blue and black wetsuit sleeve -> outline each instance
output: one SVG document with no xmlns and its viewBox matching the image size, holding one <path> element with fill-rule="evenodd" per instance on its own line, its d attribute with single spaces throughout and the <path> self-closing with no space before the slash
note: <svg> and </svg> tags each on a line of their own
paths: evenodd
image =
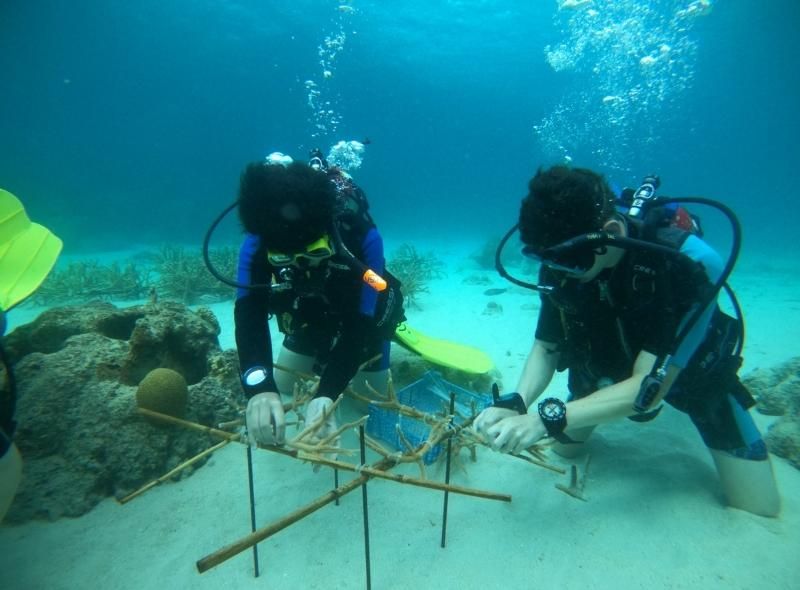
<svg viewBox="0 0 800 590">
<path fill-rule="evenodd" d="M 238 288 L 234 311 L 235 337 L 240 366 L 242 374 L 255 367 L 265 367 L 267 375 L 266 380 L 257 386 L 248 386 L 243 383 L 245 394 L 248 399 L 258 393 L 269 391 L 278 392 L 273 373 L 272 349 L 269 322 L 269 306 L 270 290 L 265 288 L 255 289 Z M 257 236 L 248 234 L 240 248 L 237 277 L 237 282 L 241 284 L 271 284 L 271 267 L 267 261 L 266 255 Z"/>
<path fill-rule="evenodd" d="M 716 299 L 706 305 L 701 316 L 679 345 L 672 358 L 672 364 L 680 368 L 685 368 L 694 353 L 707 336 L 709 325 L 716 309 L 717 303 Z M 681 252 L 702 266 L 709 283 L 715 283 L 719 278 L 724 267 L 724 263 L 718 253 L 711 248 L 706 242 L 696 236 L 692 235 L 687 238 L 681 247 Z M 678 328 L 678 334 L 682 331 L 684 325 L 693 315 L 698 307 L 702 302 L 698 301 L 683 317 Z"/>
<path fill-rule="evenodd" d="M 330 354 L 328 362 L 320 378 L 320 383 L 317 395 L 328 397 L 335 400 L 347 386 L 362 364 L 367 361 L 374 350 L 376 329 L 374 319 L 378 296 L 377 292 L 364 283 L 360 288 L 360 298 L 354 302 L 354 309 L 345 314 L 339 337 Z M 373 227 L 367 233 L 362 242 L 363 262 L 370 268 L 379 274 L 384 272 L 385 264 L 383 242 L 378 230 Z"/>
</svg>

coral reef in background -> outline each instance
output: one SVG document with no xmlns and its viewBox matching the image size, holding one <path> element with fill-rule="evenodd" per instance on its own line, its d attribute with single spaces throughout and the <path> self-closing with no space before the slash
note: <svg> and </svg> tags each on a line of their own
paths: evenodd
<svg viewBox="0 0 800 590">
<path fill-rule="evenodd" d="M 485 269 L 495 269 L 495 257 L 497 248 L 500 242 L 501 238 L 493 235 L 492 237 L 487 239 L 479 250 L 470 255 L 470 258 L 475 261 L 480 268 Z"/>
<path fill-rule="evenodd" d="M 136 391 L 143 379 L 155 369 L 166 368 L 179 373 L 188 385 L 187 419 L 210 426 L 237 418 L 242 396 L 235 350 L 222 352 L 218 343 L 219 326 L 212 312 L 205 307 L 193 312 L 181 304 L 169 302 L 118 308 L 109 303 L 97 302 L 80 306 L 56 308 L 41 314 L 35 321 L 17 328 L 3 339 L 5 347 L 14 364 L 18 387 L 16 442 L 25 460 L 23 481 L 6 520 L 17 524 L 35 518 L 53 519 L 83 514 L 107 496 L 122 497 L 218 442 L 207 435 L 170 426 L 156 425 L 137 413 Z M 175 477 L 184 477 L 204 463 L 200 463 Z"/>
<path fill-rule="evenodd" d="M 771 369 L 758 369 L 745 376 L 742 381 L 758 400 L 756 410 L 767 415 L 780 416 L 776 422 L 770 426 L 765 438 L 770 452 L 784 458 L 800 470 L 800 357 L 795 357 Z"/>
<path fill-rule="evenodd" d="M 186 304 L 211 302 L 232 298 L 235 294 L 231 287 L 220 282 L 208 272 L 200 252 L 190 252 L 181 247 L 167 245 L 162 248 L 158 257 L 156 269 L 159 277 L 157 288 L 159 294 Z M 209 257 L 214 267 L 223 275 L 229 277 L 235 277 L 238 259 L 238 251 L 231 246 L 209 250 Z"/>
<path fill-rule="evenodd" d="M 134 301 L 150 297 L 170 299 L 186 304 L 209 303 L 233 298 L 235 291 L 230 287 L 220 282 L 207 271 L 200 251 L 189 251 L 181 246 L 164 245 L 158 252 L 150 251 L 138 254 L 135 260 L 102 264 L 96 259 L 70 263 L 64 270 L 57 270 L 51 273 L 32 298 L 33 303 L 41 305 L 54 305 L 75 304 L 98 300 Z M 239 252 L 233 247 L 222 247 L 209 250 L 209 258 L 217 270 L 227 277 L 235 277 Z"/>
<path fill-rule="evenodd" d="M 486 240 L 479 250 L 475 251 L 470 257 L 480 268 L 494 271 L 496 263 L 496 252 L 501 240 L 500 236 L 492 236 Z M 525 271 L 529 271 L 530 264 L 526 262 L 528 259 L 522 255 L 519 237 L 515 233 L 506 244 L 503 250 L 502 263 L 506 266 L 522 266 Z"/>
<path fill-rule="evenodd" d="M 419 308 L 417 298 L 420 294 L 428 293 L 428 283 L 433 279 L 444 277 L 443 263 L 434 253 L 420 254 L 415 247 L 409 244 L 402 244 L 388 262 L 387 267 L 401 282 L 401 289 L 407 306 Z"/>
<path fill-rule="evenodd" d="M 104 265 L 95 260 L 70 263 L 66 269 L 53 271 L 39 288 L 33 298 L 34 302 L 43 305 L 50 305 L 93 300 L 123 299 L 128 300 L 140 299 L 148 293 L 153 282 L 151 270 L 131 262 L 123 264 L 116 262 L 109 265 Z"/>
</svg>

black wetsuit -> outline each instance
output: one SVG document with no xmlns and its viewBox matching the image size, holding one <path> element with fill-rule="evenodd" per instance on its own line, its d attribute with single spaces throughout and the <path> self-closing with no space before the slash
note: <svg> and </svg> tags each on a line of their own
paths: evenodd
<svg viewBox="0 0 800 590">
<path fill-rule="evenodd" d="M 677 245 L 686 257 L 671 257 L 649 252 L 629 251 L 614 268 L 606 270 L 586 284 L 573 279 L 563 279 L 543 266 L 539 282 L 559 286 L 554 293 L 543 295 L 536 333 L 536 339 L 557 344 L 560 354 L 558 370 L 569 369 L 570 399 L 579 399 L 597 390 L 630 377 L 636 357 L 642 350 L 658 356 L 673 352 L 674 340 L 686 320 L 708 296 L 712 281 L 721 273 L 722 264 L 717 255 L 699 237 L 686 235 Z M 690 416 L 708 447 L 755 459 L 766 458 L 765 448 L 759 432 L 746 410 L 754 403 L 736 376 L 737 366 L 718 366 L 718 374 L 708 375 L 699 366 L 722 315 L 713 301 L 675 352 L 672 364 L 684 370 L 665 398 L 667 402 Z"/>
<path fill-rule="evenodd" d="M 4 456 L 10 447 L 16 427 L 16 423 L 14 417 L 16 402 L 16 382 L 10 360 L 1 344 L 0 346 L 0 457 Z M 0 334 L 0 338 L 2 338 L 5 327 L 4 322 Z"/>
</svg>

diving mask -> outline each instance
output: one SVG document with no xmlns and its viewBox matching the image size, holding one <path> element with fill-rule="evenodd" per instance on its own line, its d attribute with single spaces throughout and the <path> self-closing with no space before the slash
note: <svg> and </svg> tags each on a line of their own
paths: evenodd
<svg viewBox="0 0 800 590">
<path fill-rule="evenodd" d="M 311 262 L 318 262 L 331 257 L 335 253 L 331 242 L 330 237 L 326 234 L 317 240 L 309 244 L 303 251 L 296 253 L 280 253 L 272 250 L 268 250 L 267 255 L 268 260 L 271 265 L 279 267 L 293 265 L 297 265 L 302 259 Z"/>
<path fill-rule="evenodd" d="M 592 249 L 588 248 L 581 248 L 564 252 L 554 257 L 549 257 L 546 255 L 547 249 L 543 252 L 536 251 L 531 246 L 525 246 L 522 251 L 523 255 L 538 262 L 553 271 L 575 277 L 583 275 L 591 269 L 594 264 L 596 252 Z"/>
</svg>

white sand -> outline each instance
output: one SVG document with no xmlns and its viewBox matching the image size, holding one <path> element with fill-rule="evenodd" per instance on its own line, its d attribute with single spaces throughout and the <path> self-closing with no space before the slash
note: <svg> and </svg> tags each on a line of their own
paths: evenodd
<svg viewBox="0 0 800 590">
<path fill-rule="evenodd" d="M 455 470 L 452 482 L 513 495 L 512 504 L 450 495 L 446 549 L 441 548 L 442 493 L 374 480 L 368 487 L 373 588 L 561 588 L 705 588 L 797 588 L 800 572 L 796 556 L 800 541 L 800 472 L 778 457 L 773 458 L 784 505 L 780 519 L 765 519 L 723 506 L 713 465 L 687 417 L 667 408 L 656 421 L 641 426 L 628 421 L 599 428 L 591 442 L 592 461 L 583 503 L 553 488 L 568 478 L 484 449 L 476 462 Z M 250 533 L 245 447 L 230 444 L 187 480 L 158 487 L 124 506 L 108 499 L 82 518 L 0 527 L 0 585 L 1 589 L 150 588 L 237 588 L 305 589 L 360 588 L 366 587 L 360 489 L 259 544 L 262 577 L 254 579 L 250 550 L 201 575 L 194 562 Z M 508 389 L 513 389 L 531 340 L 535 320 L 534 295 L 517 287 L 491 298 L 482 293 L 490 286 L 464 285 L 464 277 L 481 272 L 454 245 L 438 245 L 438 255 L 448 261 L 448 276 L 431 284 L 431 293 L 420 298 L 423 309 L 409 311 L 411 325 L 425 332 L 478 346 L 493 356 Z M 800 330 L 800 304 L 794 270 L 785 266 L 767 275 L 744 262 L 733 280 L 747 315 L 749 331 L 745 370 L 773 366 L 797 354 L 795 339 Z M 263 527 L 322 495 L 334 486 L 330 470 L 314 474 L 309 466 L 259 450 L 255 454 L 257 521 Z M 222 346 L 232 347 L 231 306 L 214 306 L 223 324 Z M 503 306 L 502 315 L 482 315 L 489 298 Z M 24 307 L 16 312 L 15 325 L 27 321 Z M 442 469 L 430 468 L 429 477 L 443 480 Z M 508 285 L 486 270 L 496 288 Z M 563 392 L 563 377 L 558 378 L 551 391 Z M 769 420 L 757 414 L 758 423 L 765 428 Z M 353 476 L 341 473 L 342 483 Z M 569 465 L 554 457 L 554 464 Z"/>
</svg>

